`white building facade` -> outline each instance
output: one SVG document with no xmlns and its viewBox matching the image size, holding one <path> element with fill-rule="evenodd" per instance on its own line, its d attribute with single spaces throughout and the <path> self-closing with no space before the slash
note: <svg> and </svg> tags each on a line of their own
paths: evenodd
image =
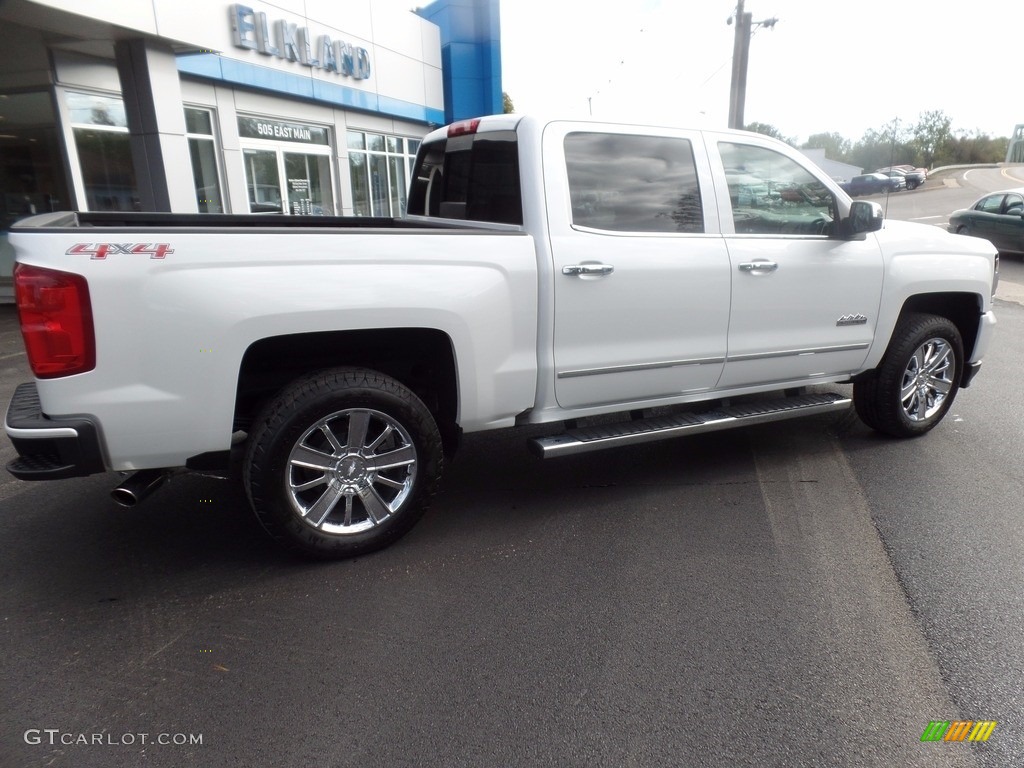
<svg viewBox="0 0 1024 768">
<path fill-rule="evenodd" d="M 275 0 L 271 2 L 220 3 L 215 0 L 5 0 L 0 7 L 0 234 L 24 215 L 55 210 L 162 211 L 189 213 L 398 216 L 404 207 L 408 176 L 421 137 L 435 126 L 467 115 L 453 114 L 445 92 L 467 101 L 467 82 L 480 113 L 501 111 L 500 65 L 482 75 L 469 52 L 493 54 L 497 46 L 497 0 L 440 0 L 418 12 L 391 12 L 371 0 Z M 0 295 L 10 294 L 11 250 L 0 235 Z"/>
</svg>

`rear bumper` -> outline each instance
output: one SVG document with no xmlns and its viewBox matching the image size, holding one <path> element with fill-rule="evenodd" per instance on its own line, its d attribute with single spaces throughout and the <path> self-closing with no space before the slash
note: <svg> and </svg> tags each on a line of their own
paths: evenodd
<svg viewBox="0 0 1024 768">
<path fill-rule="evenodd" d="M 43 414 L 35 382 L 18 385 L 8 408 L 5 421 L 5 431 L 20 456 L 7 464 L 7 470 L 15 477 L 22 480 L 50 480 L 84 476 L 106 471 L 96 426 L 90 419 L 83 417 L 53 419 Z"/>
</svg>

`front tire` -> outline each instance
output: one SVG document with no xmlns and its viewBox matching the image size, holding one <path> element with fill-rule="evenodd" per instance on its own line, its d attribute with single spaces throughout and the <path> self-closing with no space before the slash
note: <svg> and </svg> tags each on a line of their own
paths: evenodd
<svg viewBox="0 0 1024 768">
<path fill-rule="evenodd" d="M 897 324 L 888 350 L 874 378 L 854 384 L 854 405 L 860 419 L 877 431 L 896 437 L 913 437 L 925 434 L 937 425 L 949 410 L 957 393 L 964 363 L 962 339 L 956 326 L 948 319 L 940 316 L 914 313 L 903 316 Z"/>
<path fill-rule="evenodd" d="M 318 558 L 352 557 L 385 547 L 407 533 L 424 513 L 438 485 L 444 461 L 440 435 L 431 413 L 419 398 L 396 380 L 368 369 L 342 368 L 315 373 L 290 385 L 264 409 L 251 436 L 244 467 L 244 481 L 255 515 L 270 535 L 293 549 Z"/>
</svg>

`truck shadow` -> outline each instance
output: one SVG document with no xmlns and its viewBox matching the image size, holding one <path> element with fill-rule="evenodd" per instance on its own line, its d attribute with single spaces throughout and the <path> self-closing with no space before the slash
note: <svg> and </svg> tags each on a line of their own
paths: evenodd
<svg viewBox="0 0 1024 768">
<path fill-rule="evenodd" d="M 524 434 L 510 431 L 470 435 L 449 466 L 440 492 L 426 516 L 406 537 L 386 550 L 344 562 L 311 562 L 290 553 L 269 539 L 253 516 L 240 483 L 186 475 L 177 477 L 139 506 L 126 511 L 109 500 L 109 492 L 120 476 L 112 474 L 30 486 L 5 501 L 10 510 L 0 521 L 8 586 L 22 606 L 83 603 L 217 593 L 250 587 L 252 583 L 327 571 L 341 579 L 406 568 L 435 558 L 492 548 L 530 536 L 539 526 L 548 529 L 586 524 L 586 520 L 634 513 L 647 506 L 664 515 L 729 516 L 740 502 L 714 503 L 736 489 L 757 494 L 751 439 L 779 426 L 768 425 L 547 460 L 537 459 L 526 451 Z M 832 417 L 803 419 L 783 429 L 798 431 L 816 443 L 831 441 L 844 422 Z M 799 450 L 783 443 L 771 450 Z"/>
</svg>

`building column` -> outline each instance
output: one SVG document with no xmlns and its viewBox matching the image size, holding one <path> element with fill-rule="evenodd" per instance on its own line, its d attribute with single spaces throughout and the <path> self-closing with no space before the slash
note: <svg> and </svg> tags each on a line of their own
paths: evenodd
<svg viewBox="0 0 1024 768">
<path fill-rule="evenodd" d="M 119 40 L 115 45 L 115 55 L 130 135 L 132 156 L 142 210 L 184 213 L 198 213 L 186 133 L 180 83 L 175 56 L 170 47 L 160 42 L 146 39 Z"/>
</svg>

